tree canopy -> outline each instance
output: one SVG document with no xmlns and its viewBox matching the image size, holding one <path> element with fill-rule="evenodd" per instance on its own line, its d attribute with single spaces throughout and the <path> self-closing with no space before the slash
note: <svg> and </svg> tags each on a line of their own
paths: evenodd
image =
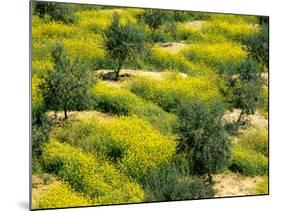
<svg viewBox="0 0 281 211">
<path fill-rule="evenodd" d="M 116 14 L 114 14 L 111 25 L 106 29 L 104 33 L 105 41 L 105 47 L 110 58 L 114 60 L 116 65 L 115 70 L 116 76 L 115 74 L 115 79 L 118 81 L 119 73 L 124 63 L 127 59 L 133 59 L 136 55 L 144 50 L 145 41 L 145 37 L 141 30 L 136 26 L 130 23 L 122 24 L 120 22 L 120 17 Z"/>
<path fill-rule="evenodd" d="M 88 104 L 90 98 L 88 94 L 89 89 L 91 84 L 90 77 L 89 73 L 80 62 L 78 56 L 72 63 L 70 60 L 62 44 L 55 44 L 52 50 L 52 57 L 54 64 L 54 68 L 47 73 L 43 80 L 43 82 L 41 85 L 42 94 L 46 108 L 49 110 L 60 111 L 58 110 L 63 110 L 66 118 L 67 118 L 67 111 L 72 110 L 81 110 L 86 108 Z"/>
</svg>

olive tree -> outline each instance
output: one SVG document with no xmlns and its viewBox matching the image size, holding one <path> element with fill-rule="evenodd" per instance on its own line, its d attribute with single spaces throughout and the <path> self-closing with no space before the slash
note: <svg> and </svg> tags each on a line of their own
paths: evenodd
<svg viewBox="0 0 281 211">
<path fill-rule="evenodd" d="M 115 63 L 115 79 L 118 80 L 120 71 L 125 61 L 129 59 L 133 59 L 136 55 L 144 50 L 145 42 L 145 37 L 141 30 L 130 22 L 123 24 L 120 23 L 120 17 L 114 13 L 112 21 L 109 27 L 105 30 L 104 34 L 105 42 L 105 48 L 109 56 Z"/>
<path fill-rule="evenodd" d="M 233 72 L 228 74 L 227 80 L 229 89 L 228 93 L 230 101 L 234 108 L 237 108 L 241 110 L 240 114 L 237 121 L 239 124 L 243 114 L 254 114 L 260 103 L 262 99 L 262 80 L 259 76 L 259 67 L 255 61 L 255 60 L 250 57 L 243 60 L 239 66 Z"/>
<path fill-rule="evenodd" d="M 144 22 L 148 25 L 152 32 L 152 36 L 153 36 L 156 30 L 162 25 L 170 18 L 171 18 L 171 14 L 169 12 L 161 10 L 149 9 L 145 10 L 143 17 Z"/>
<path fill-rule="evenodd" d="M 191 99 L 187 101 L 181 101 L 178 106 L 178 115 L 180 119 L 180 125 L 178 130 L 179 140 L 178 150 L 185 153 L 190 163 L 192 172 L 199 175 L 207 175 L 210 184 L 213 184 L 212 173 L 215 173 L 221 170 L 227 165 L 230 158 L 231 148 L 229 138 L 223 126 L 221 119 L 224 112 L 224 105 L 220 102 L 214 102 L 208 103 L 195 99 Z"/>
<path fill-rule="evenodd" d="M 67 119 L 67 111 L 72 110 L 81 110 L 87 108 L 90 99 L 90 95 L 88 93 L 91 83 L 89 73 L 80 62 L 78 56 L 73 63 L 71 62 L 62 44 L 55 44 L 52 50 L 52 57 L 54 65 L 53 69 L 47 72 L 40 87 L 46 108 L 48 110 L 52 110 L 56 111 L 63 110 L 64 112 L 65 119 Z"/>
</svg>

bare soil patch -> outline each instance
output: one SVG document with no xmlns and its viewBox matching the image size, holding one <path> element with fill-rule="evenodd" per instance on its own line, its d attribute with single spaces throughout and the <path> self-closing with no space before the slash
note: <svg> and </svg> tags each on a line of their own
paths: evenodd
<svg viewBox="0 0 281 211">
<path fill-rule="evenodd" d="M 260 182 L 262 178 L 257 176 L 253 177 L 245 177 L 240 175 L 234 174 L 216 174 L 218 175 L 214 175 L 214 183 L 215 197 L 235 196 L 250 195 L 257 194 L 254 192 L 255 186 L 256 186 L 258 182 Z"/>
<path fill-rule="evenodd" d="M 120 72 L 120 77 L 118 81 L 114 80 L 104 80 L 105 83 L 115 88 L 121 88 L 122 83 L 126 81 L 128 81 L 128 79 L 136 77 L 147 77 L 156 80 L 162 80 L 166 78 L 172 72 L 166 71 L 158 72 L 150 71 L 138 70 L 126 69 L 122 69 Z M 95 72 L 98 77 L 108 73 L 108 72 L 112 72 L 112 70 L 99 70 Z M 187 77 L 188 75 L 184 73 L 178 73 L 179 75 L 183 77 Z M 125 75 L 124 77 L 121 76 Z"/>
<path fill-rule="evenodd" d="M 154 79 L 162 79 L 165 74 L 165 72 L 156 72 L 148 71 L 138 70 L 126 69 L 122 69 L 120 72 L 119 80 L 117 81 L 113 80 L 109 80 L 113 83 L 120 83 L 125 80 L 126 80 L 126 78 L 141 76 L 146 76 L 150 77 Z M 97 76 L 103 79 L 104 78 L 103 76 L 113 72 L 112 70 L 100 70 L 96 71 Z M 107 81 L 106 79 L 105 81 Z"/>
<path fill-rule="evenodd" d="M 242 122 L 245 122 L 245 125 L 241 128 L 244 129 L 250 127 L 261 127 L 268 128 L 268 120 L 263 117 L 259 112 L 254 113 L 256 114 L 250 115 L 243 115 L 241 119 Z M 239 117 L 240 113 L 240 110 L 238 109 L 233 109 L 233 111 L 228 111 L 224 114 L 223 119 L 224 122 L 229 123 L 235 123 Z"/>
<path fill-rule="evenodd" d="M 54 128 L 62 126 L 67 122 L 78 120 L 87 119 L 98 119 L 96 120 L 103 119 L 109 119 L 113 118 L 113 114 L 107 113 L 103 113 L 98 111 L 92 110 L 90 111 L 71 111 L 67 112 L 68 117 L 66 122 L 65 118 L 64 120 L 64 112 L 60 111 L 55 113 L 54 111 L 48 112 L 48 117 L 50 117 L 52 119 L 55 126 Z"/>
</svg>

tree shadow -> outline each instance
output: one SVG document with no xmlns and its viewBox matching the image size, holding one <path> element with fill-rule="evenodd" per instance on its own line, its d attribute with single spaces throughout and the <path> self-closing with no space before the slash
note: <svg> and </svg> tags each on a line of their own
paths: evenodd
<svg viewBox="0 0 281 211">
<path fill-rule="evenodd" d="M 99 74 L 99 76 L 102 80 L 109 81 L 116 81 L 124 79 L 124 78 L 131 77 L 132 75 L 128 73 L 120 73 L 119 76 L 118 80 L 116 80 L 116 76 L 115 72 L 106 72 L 108 73 Z"/>
</svg>

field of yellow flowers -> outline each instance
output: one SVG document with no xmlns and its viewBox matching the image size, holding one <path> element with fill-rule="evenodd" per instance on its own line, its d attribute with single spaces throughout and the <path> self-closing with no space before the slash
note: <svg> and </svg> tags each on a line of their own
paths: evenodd
<svg viewBox="0 0 281 211">
<path fill-rule="evenodd" d="M 226 71 L 240 67 L 241 62 L 249 56 L 251 52 L 246 46 L 246 41 L 258 35 L 262 31 L 258 17 L 237 15 L 188 12 L 179 13 L 174 20 L 163 24 L 153 32 L 148 26 L 143 24 L 143 31 L 148 38 L 153 33 L 154 39 L 147 41 L 148 52 L 131 60 L 127 60 L 121 70 L 121 77 L 120 81 L 106 80 L 102 72 L 110 73 L 113 64 L 106 51 L 104 33 L 111 23 L 113 15 L 117 14 L 121 17 L 120 24 L 138 25 L 145 10 L 136 8 L 105 7 L 85 5 L 68 5 L 73 17 L 72 21 L 63 21 L 52 19 L 47 14 L 43 17 L 36 13 L 33 4 L 32 27 L 32 112 L 44 113 L 44 119 L 33 125 L 32 156 L 32 209 L 135 203 L 153 201 L 165 201 L 217 197 L 224 187 L 216 185 L 219 178 L 238 176 L 240 181 L 251 178 L 256 178 L 246 191 L 236 193 L 230 192 L 220 196 L 268 194 L 268 123 L 267 78 L 263 80 L 262 99 L 252 114 L 246 113 L 243 117 L 247 123 L 233 130 L 233 119 L 238 118 L 237 108 L 231 106 L 226 102 L 234 97 L 224 95 L 229 89 L 229 85 L 223 75 Z M 179 149 L 180 135 L 176 132 L 182 123 L 177 111 L 178 105 L 182 100 L 189 101 L 199 101 L 207 105 L 206 110 L 215 103 L 225 105 L 224 127 L 231 131 L 227 133 L 231 144 L 231 157 L 225 167 L 214 173 L 215 183 L 210 186 L 207 182 L 206 175 L 198 175 L 186 167 L 192 165 L 187 158 L 192 151 L 188 149 L 186 154 L 178 153 Z M 69 119 L 63 120 L 61 111 L 43 110 L 44 97 L 41 91 L 45 75 L 55 67 L 51 49 L 56 42 L 62 43 L 72 63 L 79 56 L 80 62 L 90 71 L 93 83 L 88 91 L 93 99 L 87 109 L 69 111 Z M 267 68 L 259 64 L 263 69 L 262 74 L 267 76 Z"/>
</svg>

